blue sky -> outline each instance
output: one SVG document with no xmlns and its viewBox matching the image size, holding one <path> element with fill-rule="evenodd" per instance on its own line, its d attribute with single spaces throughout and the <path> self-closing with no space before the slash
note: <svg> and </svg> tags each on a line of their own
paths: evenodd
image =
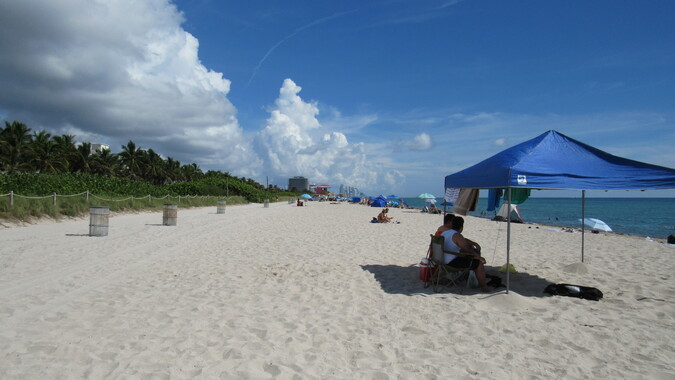
<svg viewBox="0 0 675 380">
<path fill-rule="evenodd" d="M 423 192 L 442 194 L 443 178 L 511 146 L 552 129 L 613 154 L 668 167 L 675 167 L 675 30 L 673 1 L 495 1 L 482 0 L 360 1 L 264 1 L 154 0 L 141 3 L 123 0 L 112 4 L 94 4 L 81 0 L 56 1 L 28 0 L 14 4 L 0 3 L 0 84 L 6 89 L 0 97 L 0 117 L 25 121 L 33 128 L 76 134 L 81 140 L 108 143 L 115 152 L 129 139 L 185 162 L 196 162 L 204 169 L 218 169 L 284 186 L 289 176 L 302 175 L 317 183 L 354 185 L 366 192 L 414 196 Z M 675 196 L 675 191 L 599 193 L 597 196 Z M 549 192 L 541 195 L 573 195 L 577 193 Z"/>
</svg>

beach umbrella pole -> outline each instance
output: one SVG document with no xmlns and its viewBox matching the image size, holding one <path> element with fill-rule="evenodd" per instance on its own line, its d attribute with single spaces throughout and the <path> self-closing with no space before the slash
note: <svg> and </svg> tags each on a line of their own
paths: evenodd
<svg viewBox="0 0 675 380">
<path fill-rule="evenodd" d="M 582 213 L 581 226 L 582 230 L 581 249 L 581 261 L 583 264 L 584 260 L 584 251 L 585 231 L 585 190 L 582 190 Z"/>
<path fill-rule="evenodd" d="M 511 187 L 507 187 L 508 195 L 507 200 L 508 206 L 507 204 L 508 209 L 507 218 L 507 248 L 506 246 L 507 251 L 506 274 L 506 294 L 510 293 L 509 292 L 510 286 L 510 240 L 511 218 Z"/>
</svg>

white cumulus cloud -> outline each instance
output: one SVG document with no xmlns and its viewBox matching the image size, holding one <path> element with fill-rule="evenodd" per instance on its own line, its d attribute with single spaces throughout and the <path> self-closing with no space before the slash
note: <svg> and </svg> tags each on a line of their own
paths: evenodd
<svg viewBox="0 0 675 380">
<path fill-rule="evenodd" d="M 183 16 L 169 0 L 126 0 L 104 1 L 78 0 L 0 1 L 0 114 L 7 120 L 20 120 L 35 130 L 46 130 L 54 134 L 75 134 L 77 140 L 108 144 L 115 152 L 130 139 L 143 148 L 152 148 L 164 157 L 170 156 L 184 163 L 197 163 L 205 169 L 216 169 L 260 180 L 267 175 L 282 187 L 289 176 L 304 175 L 314 182 L 324 182 L 337 186 L 342 183 L 366 189 L 370 186 L 401 183 L 402 175 L 396 171 L 385 172 L 382 157 L 378 164 L 367 157 L 369 146 L 359 142 L 350 142 L 346 134 L 349 129 L 357 131 L 375 121 L 377 116 L 342 117 L 336 109 L 329 118 L 330 128 L 320 124 L 318 102 L 304 101 L 299 95 L 301 88 L 286 78 L 263 129 L 247 133 L 238 122 L 237 110 L 228 98 L 231 83 L 223 74 L 206 68 L 199 59 L 199 40 L 182 28 Z"/>
<path fill-rule="evenodd" d="M 283 183 L 283 179 L 301 174 L 314 182 L 326 182 L 334 184 L 345 184 L 365 188 L 380 183 L 386 179 L 390 182 L 402 179 L 402 174 L 387 172 L 379 165 L 367 159 L 364 143 L 350 143 L 345 135 L 340 132 L 327 130 L 318 120 L 319 108 L 316 102 L 306 102 L 298 95 L 302 89 L 289 78 L 284 81 L 266 124 L 257 137 L 257 148 L 265 163 L 265 173 L 275 177 L 278 182 Z"/>
<path fill-rule="evenodd" d="M 420 151 L 427 150 L 431 149 L 433 145 L 431 138 L 427 133 L 422 133 L 415 136 L 412 140 L 408 141 L 404 144 L 408 149 Z"/>
<path fill-rule="evenodd" d="M 260 164 L 237 121 L 235 108 L 227 98 L 231 83 L 220 73 L 207 69 L 198 59 L 198 40 L 182 28 L 183 17 L 168 0 L 133 1 L 129 0 L 107 1 L 64 0 L 56 2 L 49 0 L 23 0 L 0 3 L 0 74 L 0 108 L 8 119 L 22 120 L 34 129 L 48 129 L 56 133 L 77 133 L 77 139 L 97 138 L 89 141 L 111 144 L 114 149 L 131 139 L 143 147 L 149 147 L 183 161 L 217 165 L 226 170 L 234 168 L 241 173 L 252 173 L 256 164 Z"/>
</svg>

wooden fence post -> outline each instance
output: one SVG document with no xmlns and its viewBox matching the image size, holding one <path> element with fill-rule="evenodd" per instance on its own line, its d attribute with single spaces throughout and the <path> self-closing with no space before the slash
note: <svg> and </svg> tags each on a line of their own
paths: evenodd
<svg viewBox="0 0 675 380">
<path fill-rule="evenodd" d="M 13 191 L 10 191 L 10 195 L 9 197 L 10 203 L 10 207 L 13 207 L 14 203 L 14 195 Z"/>
<path fill-rule="evenodd" d="M 53 193 L 53 205 L 56 206 L 56 193 Z"/>
<path fill-rule="evenodd" d="M 90 191 L 86 190 L 86 201 L 89 202 L 89 192 Z"/>
</svg>

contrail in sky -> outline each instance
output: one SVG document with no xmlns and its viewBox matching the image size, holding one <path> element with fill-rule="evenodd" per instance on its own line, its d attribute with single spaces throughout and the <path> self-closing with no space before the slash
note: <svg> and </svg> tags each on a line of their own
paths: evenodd
<svg viewBox="0 0 675 380">
<path fill-rule="evenodd" d="M 246 86 L 248 87 L 256 75 L 258 71 L 262 65 L 275 49 L 289 39 L 293 37 L 299 33 L 311 27 L 331 20 L 342 16 L 349 13 L 356 12 L 353 10 L 333 14 L 333 15 L 316 20 L 308 24 L 296 29 L 294 32 L 287 36 L 282 39 L 269 49 L 263 57 L 258 63 L 255 67 L 251 76 Z"/>
</svg>

